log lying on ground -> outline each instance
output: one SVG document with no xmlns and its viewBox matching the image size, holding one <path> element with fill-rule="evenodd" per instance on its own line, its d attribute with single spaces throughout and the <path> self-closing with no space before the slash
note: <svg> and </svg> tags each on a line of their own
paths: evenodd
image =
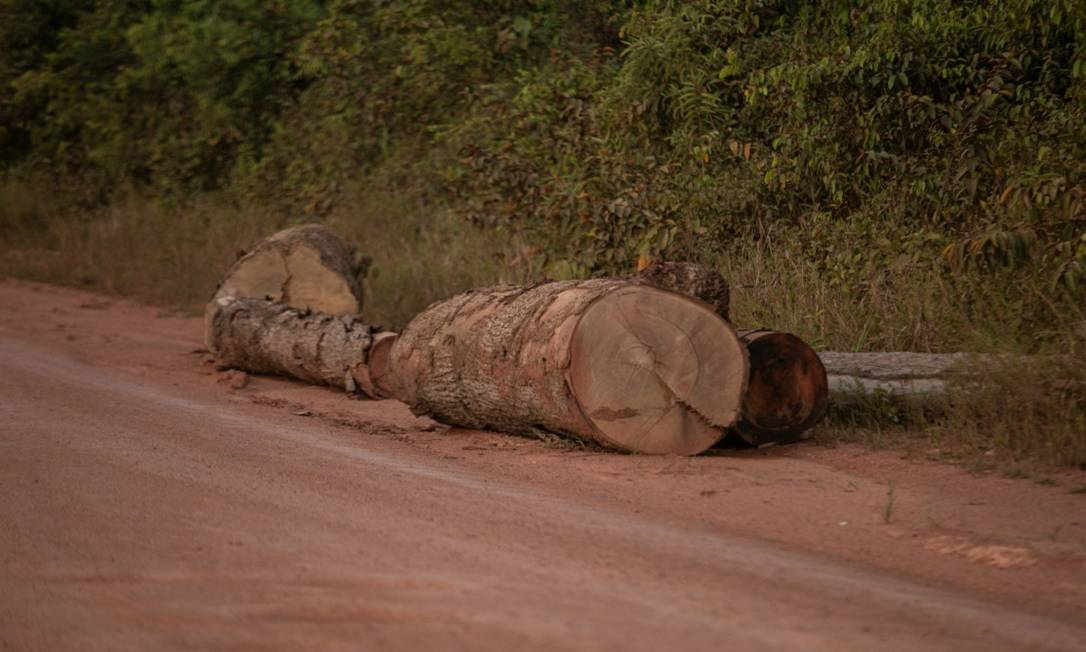
<svg viewBox="0 0 1086 652">
<path fill-rule="evenodd" d="M 696 263 L 659 261 L 651 264 L 638 273 L 637 278 L 648 285 L 695 298 L 707 303 L 710 309 L 729 322 L 730 291 L 728 283 L 717 270 Z"/>
<path fill-rule="evenodd" d="M 368 378 L 368 355 L 374 340 L 374 330 L 351 316 L 339 316 L 299 309 L 264 299 L 225 297 L 217 298 L 207 332 L 208 347 L 215 352 L 222 365 L 256 373 L 270 373 L 290 376 L 307 382 L 330 385 L 353 392 L 359 387 L 359 377 Z"/>
<path fill-rule="evenodd" d="M 352 251 L 339 237 L 321 225 L 311 224 L 285 229 L 261 241 L 248 253 L 236 261 L 223 278 L 205 314 L 207 333 L 221 297 L 265 299 L 300 309 L 310 309 L 333 315 L 357 315 L 361 313 L 363 298 L 362 290 L 354 273 Z M 207 348 L 216 352 L 209 339 Z"/>
<path fill-rule="evenodd" d="M 950 382 L 956 379 L 976 375 L 976 368 L 995 362 L 998 356 L 957 353 L 940 354 L 903 352 L 820 352 L 819 356 L 827 371 L 831 401 L 836 405 L 853 404 L 878 395 L 914 400 L 929 398 L 940 398 L 946 395 Z"/>
<path fill-rule="evenodd" d="M 417 412 L 454 425 L 533 435 L 541 430 L 575 436 L 621 450 L 659 454 L 697 454 L 715 443 L 738 418 L 748 372 L 747 353 L 731 326 L 698 301 L 632 281 L 602 280 L 555 282 L 526 287 L 505 287 L 469 292 L 435 304 L 416 317 L 391 345 L 384 388 Z"/>
<path fill-rule="evenodd" d="M 736 428 L 737 434 L 749 443 L 756 445 L 787 442 L 796 439 L 820 420 L 828 407 L 828 390 L 827 373 L 817 353 L 801 339 L 791 334 L 764 330 L 740 331 L 741 341 L 746 345 L 750 359 L 750 376 L 747 390 L 743 400 L 742 417 Z"/>
<path fill-rule="evenodd" d="M 375 334 L 367 356 L 366 364 L 362 367 L 356 367 L 353 375 L 360 389 L 371 398 L 394 398 L 389 387 L 391 370 L 389 366 L 390 352 L 399 334 L 391 332 L 381 332 Z"/>
</svg>

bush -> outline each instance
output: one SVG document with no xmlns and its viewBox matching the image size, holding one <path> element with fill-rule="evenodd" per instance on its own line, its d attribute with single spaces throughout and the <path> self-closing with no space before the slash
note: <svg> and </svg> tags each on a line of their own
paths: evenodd
<svg viewBox="0 0 1086 652">
<path fill-rule="evenodd" d="M 871 294 L 929 279 L 958 301 L 962 327 L 902 339 L 889 303 L 864 333 L 819 332 L 820 339 L 940 350 L 982 340 L 992 350 L 1082 347 L 1082 304 L 1086 296 L 1086 5 L 1072 0 L 959 3 L 948 0 L 840 0 L 801 4 L 779 0 L 695 0 L 691 2 L 395 0 L 374 3 L 357 0 L 37 2 L 3 0 L 0 27 L 0 163 L 8 177 L 42 183 L 73 204 L 96 209 L 131 193 L 167 205 L 206 200 L 258 207 L 278 219 L 350 211 L 357 186 L 377 177 L 439 223 L 454 218 L 525 244 L 514 258 L 535 274 L 563 277 L 625 272 L 656 257 L 699 259 L 736 270 L 758 250 L 797 268 L 852 307 L 875 305 Z M 995 308 L 1015 310 L 1013 324 Z M 782 314 L 769 303 L 759 314 Z"/>
</svg>

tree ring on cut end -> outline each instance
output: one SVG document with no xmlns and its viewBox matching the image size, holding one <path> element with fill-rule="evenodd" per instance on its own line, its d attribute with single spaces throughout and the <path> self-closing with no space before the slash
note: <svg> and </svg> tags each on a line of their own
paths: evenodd
<svg viewBox="0 0 1086 652">
<path fill-rule="evenodd" d="M 593 301 L 580 318 L 572 336 L 568 377 L 571 390 L 585 417 L 604 440 L 621 449 L 652 454 L 696 454 L 712 446 L 739 417 L 747 375 L 747 353 L 732 327 L 701 303 L 678 294 L 646 286 L 622 287 Z"/>
</svg>

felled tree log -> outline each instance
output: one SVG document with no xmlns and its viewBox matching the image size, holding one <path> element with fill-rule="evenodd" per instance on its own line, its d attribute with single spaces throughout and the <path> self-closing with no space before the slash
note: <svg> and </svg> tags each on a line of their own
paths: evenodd
<svg viewBox="0 0 1086 652">
<path fill-rule="evenodd" d="M 368 396 L 372 398 L 394 398 L 389 388 L 391 371 L 389 366 L 390 354 L 393 345 L 398 337 L 397 333 L 390 332 L 375 333 L 373 341 L 368 352 L 365 366 L 355 368 L 353 375 L 360 389 Z"/>
<path fill-rule="evenodd" d="M 361 313 L 363 298 L 362 290 L 354 273 L 353 251 L 338 237 L 322 225 L 308 224 L 285 229 L 263 240 L 235 262 L 222 279 L 205 313 L 205 331 L 210 334 L 218 299 L 225 297 L 265 299 L 299 309 L 310 309 L 332 315 L 357 315 Z M 209 339 L 207 348 L 216 352 Z"/>
<path fill-rule="evenodd" d="M 648 285 L 692 297 L 707 303 L 711 310 L 729 322 L 730 291 L 728 283 L 717 270 L 696 263 L 659 261 L 649 265 L 638 273 L 637 278 Z"/>
<path fill-rule="evenodd" d="M 711 447 L 738 418 L 748 372 L 746 351 L 732 328 L 704 305 L 689 298 L 632 281 L 598 280 L 547 283 L 528 287 L 502 287 L 465 293 L 435 304 L 412 320 L 391 346 L 384 386 L 389 394 L 407 403 L 415 413 L 429 415 L 447 424 L 533 435 L 541 430 L 575 436 L 621 450 L 659 454 L 695 454 Z"/>
<path fill-rule="evenodd" d="M 746 345 L 750 359 L 750 374 L 748 386 L 743 400 L 742 417 L 735 430 L 748 443 L 759 445 L 791 441 L 799 437 L 821 419 L 828 406 L 828 390 L 827 373 L 817 353 L 801 339 L 791 334 L 764 330 L 740 331 L 741 341 Z"/>
<path fill-rule="evenodd" d="M 207 332 L 209 347 L 214 352 L 222 365 L 256 373 L 269 373 L 290 376 L 307 382 L 334 386 L 353 392 L 358 388 L 358 377 L 368 377 L 367 360 L 374 338 L 373 329 L 352 316 L 339 316 L 299 309 L 264 299 L 225 297 L 217 298 Z"/>
<path fill-rule="evenodd" d="M 995 361 L 998 356 L 981 356 L 963 353 L 938 354 L 905 352 L 821 352 L 819 356 L 827 371 L 831 401 L 837 405 L 845 405 L 862 401 L 873 396 L 880 395 L 909 399 L 937 398 L 944 396 L 953 380 L 976 375 L 976 368 Z"/>
</svg>

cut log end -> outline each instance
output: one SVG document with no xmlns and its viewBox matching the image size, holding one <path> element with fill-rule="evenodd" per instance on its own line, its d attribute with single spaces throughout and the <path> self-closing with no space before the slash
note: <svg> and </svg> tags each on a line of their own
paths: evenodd
<svg viewBox="0 0 1086 652">
<path fill-rule="evenodd" d="M 309 309 L 335 315 L 358 315 L 362 310 L 362 291 L 352 271 L 353 260 L 349 247 L 336 235 L 321 225 L 311 224 L 289 228 L 279 232 L 259 243 L 250 253 L 238 260 L 224 278 L 219 293 L 245 298 L 259 298 L 271 300 L 300 309 Z"/>
<path fill-rule="evenodd" d="M 227 271 L 206 310 L 205 321 L 208 335 L 218 307 L 217 300 L 226 297 L 267 300 L 302 310 L 310 310 L 337 316 L 356 316 L 361 313 L 363 293 L 353 271 L 353 259 L 350 247 L 323 225 L 309 224 L 285 229 L 261 241 Z"/>
<path fill-rule="evenodd" d="M 793 440 L 815 424 L 825 413 L 828 403 L 828 387 L 826 371 L 816 352 L 801 339 L 791 334 L 768 331 L 753 331 L 741 335 L 750 356 L 750 373 L 749 384 L 743 402 L 743 416 L 736 430 L 745 441 L 756 445 Z"/>
<path fill-rule="evenodd" d="M 358 384 L 364 394 L 373 399 L 394 398 L 395 390 L 390 384 L 390 358 L 392 347 L 398 336 L 395 332 L 382 332 L 375 335 L 369 349 L 365 364 L 359 365 L 352 371 L 353 378 Z"/>
<path fill-rule="evenodd" d="M 738 418 L 747 377 L 747 353 L 732 328 L 716 315 L 686 297 L 651 287 L 631 286 L 607 294 L 590 305 L 580 319 L 572 338 L 569 378 L 571 390 L 585 416 L 606 443 L 625 450 L 655 454 L 696 454 L 712 446 Z"/>
</svg>

